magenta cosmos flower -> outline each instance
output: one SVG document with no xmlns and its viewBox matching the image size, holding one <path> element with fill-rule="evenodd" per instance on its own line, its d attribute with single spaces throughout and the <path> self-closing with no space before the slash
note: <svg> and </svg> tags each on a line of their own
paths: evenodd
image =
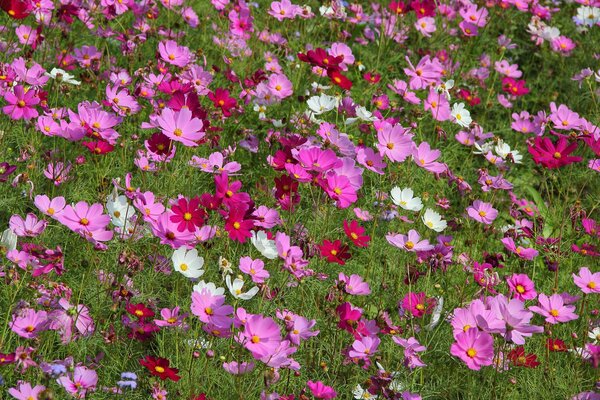
<svg viewBox="0 0 600 400">
<path fill-rule="evenodd" d="M 230 324 L 231 320 L 230 316 L 233 312 L 233 307 L 224 303 L 226 299 L 224 295 L 217 295 L 212 293 L 207 289 L 202 289 L 201 292 L 194 291 L 192 294 L 192 299 L 191 310 L 193 314 L 199 317 L 200 321 L 213 324 L 222 327 L 226 327 Z"/>
<path fill-rule="evenodd" d="M 24 87 L 20 85 L 14 87 L 13 92 L 7 91 L 4 96 L 5 101 L 9 104 L 3 107 L 3 112 L 15 120 L 22 119 L 29 120 L 38 116 L 39 114 L 34 105 L 40 104 L 40 100 L 35 90 L 31 90 L 25 91 Z"/>
<path fill-rule="evenodd" d="M 414 144 L 412 140 L 413 135 L 409 134 L 408 135 L 409 129 L 397 124 L 393 126 L 386 123 L 381 130 L 378 130 L 378 142 L 377 146 L 381 156 L 387 156 L 391 161 L 402 162 L 410 155 L 411 155 Z"/>
<path fill-rule="evenodd" d="M 594 293 L 600 293 L 600 272 L 593 273 L 586 267 L 582 267 L 579 272 L 579 275 L 572 274 L 575 283 L 582 291 L 582 292 L 587 294 Z"/>
<path fill-rule="evenodd" d="M 451 354 L 461 359 L 471 370 L 480 370 L 481 366 L 486 366 L 491 365 L 493 361 L 494 351 L 493 345 L 494 341 L 491 335 L 485 332 L 481 332 L 476 328 L 470 328 L 464 332 L 460 332 L 455 336 L 456 342 L 451 345 Z"/>
<path fill-rule="evenodd" d="M 466 209 L 468 216 L 477 221 L 488 225 L 492 223 L 496 218 L 498 214 L 498 211 L 492 207 L 491 203 L 486 203 L 479 200 L 475 200 L 473 204 Z"/>
<path fill-rule="evenodd" d="M 186 146 L 193 147 L 198 145 L 196 142 L 204 138 L 205 134 L 202 130 L 203 124 L 201 120 L 192 116 L 192 112 L 188 108 L 183 108 L 179 111 L 174 111 L 166 107 L 162 112 L 161 115 L 156 118 L 158 124 L 162 130 L 163 134 L 172 140 L 180 142 Z"/>
<path fill-rule="evenodd" d="M 537 293 L 534 287 L 534 282 L 525 274 L 514 274 L 507 278 L 507 283 L 514 298 L 518 299 L 522 301 L 529 300 L 533 299 L 537 297 Z"/>
<path fill-rule="evenodd" d="M 184 67 L 192 61 L 192 55 L 187 47 L 183 46 L 179 46 L 174 40 L 170 40 L 168 41 L 159 43 L 158 48 L 159 53 L 162 59 L 166 62 L 173 65 L 180 67 Z"/>
<path fill-rule="evenodd" d="M 48 314 L 44 311 L 39 311 L 29 308 L 24 311 L 21 315 L 13 315 L 11 326 L 11 330 L 18 335 L 28 339 L 37 337 L 38 334 L 46 329 L 48 325 Z"/>
<path fill-rule="evenodd" d="M 409 230 L 408 235 L 398 234 L 390 234 L 386 235 L 387 241 L 392 245 L 410 252 L 425 251 L 433 250 L 434 246 L 430 244 L 428 240 L 420 240 L 420 234 L 415 230 Z"/>
<path fill-rule="evenodd" d="M 441 154 L 440 150 L 435 149 L 431 150 L 429 143 L 423 142 L 415 149 L 414 149 L 412 154 L 414 162 L 420 167 L 425 169 L 430 172 L 436 173 L 440 173 L 444 172 L 448 168 L 445 164 L 435 161 L 439 158 Z"/>
<path fill-rule="evenodd" d="M 101 204 L 97 203 L 90 205 L 83 201 L 81 201 L 73 206 L 69 205 L 65 206 L 63 211 L 58 218 L 60 222 L 75 232 L 79 232 L 83 230 L 91 232 L 103 229 L 108 225 L 111 219 L 109 215 L 103 214 L 103 207 Z"/>
<path fill-rule="evenodd" d="M 315 382 L 311 381 L 308 381 L 307 384 L 313 396 L 318 399 L 334 399 L 337 395 L 336 391 L 331 387 L 325 385 L 320 381 Z"/>
<path fill-rule="evenodd" d="M 576 306 L 570 305 L 565 305 L 563 297 L 559 294 L 554 294 L 549 297 L 544 294 L 540 294 L 538 297 L 539 306 L 533 306 L 529 307 L 530 310 L 547 318 L 544 320 L 551 324 L 556 324 L 560 322 L 566 322 L 577 319 L 578 317 L 574 312 Z"/>
</svg>

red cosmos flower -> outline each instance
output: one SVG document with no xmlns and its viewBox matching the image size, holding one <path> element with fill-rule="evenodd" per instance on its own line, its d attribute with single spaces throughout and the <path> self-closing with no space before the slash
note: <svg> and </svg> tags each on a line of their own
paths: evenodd
<svg viewBox="0 0 600 400">
<path fill-rule="evenodd" d="M 16 19 L 23 19 L 27 17 L 31 13 L 32 9 L 32 5 L 30 1 L 24 0 L 0 0 L 0 8 L 4 10 L 11 18 Z"/>
<path fill-rule="evenodd" d="M 142 320 L 140 319 L 150 318 L 154 316 L 155 314 L 152 310 L 146 307 L 143 303 L 133 304 L 129 303 L 126 307 L 126 311 L 130 314 L 135 316 L 139 319 Z"/>
<path fill-rule="evenodd" d="M 366 81 L 372 84 L 378 83 L 380 80 L 382 75 L 375 73 L 368 72 L 364 74 L 363 77 Z"/>
<path fill-rule="evenodd" d="M 548 338 L 546 342 L 546 346 L 550 351 L 557 352 L 565 352 L 567 351 L 567 347 L 565 343 L 561 340 L 557 339 Z"/>
<path fill-rule="evenodd" d="M 161 156 L 165 156 L 171 153 L 173 141 L 168 137 L 161 132 L 155 132 L 145 143 L 146 148 L 151 152 L 157 155 Z"/>
<path fill-rule="evenodd" d="M 365 229 L 358 224 L 354 219 L 349 225 L 345 219 L 343 223 L 345 233 L 352 241 L 357 247 L 367 247 L 370 240 L 370 236 L 364 235 Z"/>
<path fill-rule="evenodd" d="M 100 140 L 92 142 L 82 142 L 83 145 L 88 148 L 89 151 L 95 154 L 101 155 L 109 153 L 113 151 L 114 150 L 114 146 L 104 141 Z"/>
<path fill-rule="evenodd" d="M 502 81 L 503 90 L 508 93 L 515 96 L 522 96 L 529 93 L 530 90 L 525 86 L 525 80 L 521 80 L 517 81 L 513 78 L 505 77 Z"/>
<path fill-rule="evenodd" d="M 178 223 L 177 229 L 180 233 L 186 230 L 192 232 L 196 232 L 196 227 L 200 227 L 204 224 L 206 213 L 203 209 L 199 208 L 201 198 L 195 197 L 188 201 L 186 198 L 180 198 L 177 203 L 178 204 L 172 206 L 173 216 L 171 214 L 170 221 L 174 223 Z"/>
<path fill-rule="evenodd" d="M 470 106 L 474 106 L 479 104 L 481 103 L 481 99 L 474 94 L 469 91 L 470 90 L 464 89 L 460 89 L 458 92 L 457 96 L 462 99 L 466 101 Z"/>
<path fill-rule="evenodd" d="M 334 69 L 336 70 L 331 69 L 327 71 L 327 73 L 333 83 L 345 90 L 350 90 L 352 87 L 352 82 L 345 76 L 338 71 L 340 70 Z"/>
<path fill-rule="evenodd" d="M 574 156 L 570 156 L 568 155 L 577 149 L 577 142 L 574 142 L 569 145 L 567 139 L 561 136 L 555 144 L 547 137 L 536 137 L 534 140 L 534 145 L 528 147 L 528 151 L 533 156 L 535 164 L 540 164 L 547 168 L 552 169 L 557 168 L 577 162 L 580 162 L 583 158 Z"/>
<path fill-rule="evenodd" d="M 274 178 L 275 184 L 275 198 L 280 199 L 287 195 L 290 196 L 298 192 L 299 183 L 291 178 L 289 175 L 284 175 L 278 178 Z"/>
<path fill-rule="evenodd" d="M 254 226 L 254 221 L 250 219 L 244 219 L 248 208 L 247 204 L 241 203 L 233 206 L 229 211 L 226 223 L 224 228 L 228 233 L 230 239 L 238 241 L 241 243 L 245 243 L 252 235 L 251 230 Z"/>
<path fill-rule="evenodd" d="M 4 365 L 11 364 L 15 362 L 15 353 L 7 353 L 9 354 L 0 353 L 0 365 Z"/>
<path fill-rule="evenodd" d="M 229 117 L 231 114 L 231 110 L 237 106 L 237 102 L 235 98 L 229 96 L 229 91 L 225 89 L 221 88 L 217 88 L 215 91 L 208 94 L 209 99 L 213 102 L 214 106 L 221 108 L 222 112 L 225 117 Z"/>
<path fill-rule="evenodd" d="M 392 12 L 392 13 L 399 14 L 406 14 L 409 10 L 408 5 L 405 3 L 401 1 L 391 1 L 388 7 Z"/>
<path fill-rule="evenodd" d="M 324 69 L 331 70 L 338 70 L 340 65 L 344 59 L 343 55 L 335 57 L 331 56 L 327 51 L 321 48 L 318 48 L 314 50 L 309 50 L 306 54 L 298 53 L 298 57 L 301 61 L 309 63 L 312 65 L 318 66 Z"/>
<path fill-rule="evenodd" d="M 435 16 L 436 12 L 435 13 L 436 6 L 434 2 L 429 0 L 425 0 L 421 1 L 415 0 L 410 3 L 411 8 L 415 11 L 418 19 L 426 17 L 431 17 Z"/>
<path fill-rule="evenodd" d="M 148 369 L 152 375 L 157 376 L 162 380 L 169 379 L 177 382 L 181 377 L 177 375 L 178 369 L 169 367 L 170 363 L 168 359 L 162 358 L 158 358 L 147 356 L 143 359 L 139 360 L 140 364 Z"/>
<path fill-rule="evenodd" d="M 514 349 L 508 354 L 508 358 L 515 366 L 519 366 L 531 368 L 535 368 L 540 364 L 537 360 L 537 356 L 534 353 L 526 354 L 523 346 L 519 346 Z"/>
<path fill-rule="evenodd" d="M 337 263 L 340 265 L 345 265 L 345 261 L 351 257 L 350 253 L 348 251 L 348 245 L 342 245 L 341 240 L 335 240 L 333 243 L 325 239 L 321 245 L 317 245 L 321 252 L 321 256 L 327 258 L 327 261 L 331 263 Z"/>
</svg>

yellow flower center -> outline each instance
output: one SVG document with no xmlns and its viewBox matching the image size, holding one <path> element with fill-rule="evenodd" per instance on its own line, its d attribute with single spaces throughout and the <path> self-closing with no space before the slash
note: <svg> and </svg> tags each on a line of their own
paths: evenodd
<svg viewBox="0 0 600 400">
<path fill-rule="evenodd" d="M 467 355 L 471 358 L 473 358 L 477 355 L 477 351 L 473 348 L 469 348 L 467 351 Z"/>
<path fill-rule="evenodd" d="M 188 265 L 184 263 L 183 262 L 180 266 L 180 269 L 185 272 L 186 271 L 188 270 Z"/>
</svg>

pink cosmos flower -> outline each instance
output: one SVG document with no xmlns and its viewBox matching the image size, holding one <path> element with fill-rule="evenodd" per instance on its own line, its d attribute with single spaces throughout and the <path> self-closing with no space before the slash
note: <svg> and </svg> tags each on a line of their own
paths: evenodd
<svg viewBox="0 0 600 400">
<path fill-rule="evenodd" d="M 325 185 L 324 189 L 329 196 L 335 201 L 338 208 L 346 208 L 348 207 L 357 200 L 357 194 L 349 179 L 343 175 L 338 175 L 334 173 L 327 174 L 325 181 Z"/>
<path fill-rule="evenodd" d="M 31 213 L 28 213 L 24 221 L 21 216 L 17 215 L 12 216 L 9 221 L 9 227 L 15 235 L 23 237 L 26 236 L 31 237 L 35 237 L 40 235 L 45 229 L 47 225 L 47 221 L 43 220 L 38 220 L 37 216 Z"/>
<path fill-rule="evenodd" d="M 240 363 L 233 361 L 229 363 L 223 363 L 224 370 L 233 375 L 239 375 L 251 372 L 255 366 L 254 362 L 244 362 Z"/>
<path fill-rule="evenodd" d="M 523 301 L 533 299 L 537 297 L 537 293 L 534 287 L 534 282 L 525 274 L 514 274 L 507 278 L 507 283 L 509 287 L 510 291 L 516 299 Z"/>
<path fill-rule="evenodd" d="M 555 38 L 550 42 L 551 48 L 555 51 L 563 54 L 564 55 L 570 55 L 571 52 L 576 46 L 575 42 L 571 39 L 562 35 L 556 38 Z"/>
<path fill-rule="evenodd" d="M 418 147 L 413 150 L 412 155 L 414 161 L 416 165 L 427 170 L 427 171 L 435 173 L 441 173 L 447 170 L 447 166 L 445 164 L 434 161 L 437 160 L 441 154 L 441 151 L 436 149 L 432 150 L 428 142 L 422 142 Z"/>
<path fill-rule="evenodd" d="M 264 267 L 264 262 L 259 259 L 254 260 L 248 256 L 240 258 L 239 268 L 242 272 L 249 275 L 254 283 L 264 283 L 265 280 L 269 278 L 270 274 Z"/>
<path fill-rule="evenodd" d="M 72 376 L 63 376 L 57 379 L 58 383 L 65 388 L 68 393 L 78 398 L 83 398 L 90 392 L 96 390 L 96 386 L 98 381 L 98 377 L 96 372 L 84 366 L 76 366 Z"/>
<path fill-rule="evenodd" d="M 412 90 L 424 89 L 429 85 L 433 83 L 439 83 L 440 78 L 442 77 L 443 67 L 439 62 L 437 58 L 431 59 L 429 55 L 427 55 L 420 60 L 416 67 L 413 65 L 407 55 L 405 58 L 410 68 L 404 68 L 405 74 L 410 78 L 409 85 Z"/>
<path fill-rule="evenodd" d="M 179 223 L 171 221 L 171 217 L 175 215 L 172 211 L 167 210 L 156 219 L 149 221 L 154 235 L 159 238 L 162 244 L 166 244 L 176 249 L 182 246 L 186 246 L 190 247 L 195 238 L 195 231 L 186 230 L 182 231 L 178 230 Z"/>
<path fill-rule="evenodd" d="M 78 333 L 83 336 L 89 336 L 94 332 L 95 328 L 93 320 L 89 314 L 89 310 L 86 306 L 81 304 L 73 307 L 66 298 L 61 298 L 58 303 L 59 307 L 48 315 L 50 323 L 50 329 L 58 331 L 61 335 L 63 344 L 69 343 L 73 338 L 73 325 L 76 328 Z"/>
<path fill-rule="evenodd" d="M 287 323 L 288 334 L 286 338 L 294 345 L 299 345 L 302 340 L 306 340 L 319 334 L 320 330 L 311 330 L 316 324 L 316 320 L 309 320 L 301 316 L 295 316 L 292 322 Z"/>
<path fill-rule="evenodd" d="M 378 133 L 377 137 L 378 141 L 377 148 L 382 156 L 387 156 L 391 161 L 402 162 L 410 155 L 414 146 L 412 139 L 413 135 L 409 134 L 410 129 L 402 127 L 400 124 L 393 125 L 385 123 L 382 128 Z"/>
<path fill-rule="evenodd" d="M 299 162 L 301 166 L 309 171 L 324 172 L 341 165 L 341 163 L 334 151 L 330 149 L 323 150 L 317 147 L 309 147 L 307 148 L 303 148 L 298 151 L 292 151 L 293 156 Z"/>
<path fill-rule="evenodd" d="M 315 382 L 308 380 L 307 384 L 313 396 L 318 399 L 334 399 L 337 395 L 336 391 L 331 387 L 325 385 L 320 381 Z"/>
<path fill-rule="evenodd" d="M 564 130 L 569 130 L 578 129 L 582 123 L 582 120 L 577 113 L 571 110 L 565 105 L 561 104 L 557 107 L 555 103 L 551 101 L 550 105 L 550 109 L 551 113 L 549 117 L 550 121 L 553 122 L 555 129 Z"/>
<path fill-rule="evenodd" d="M 464 332 L 461 332 L 455 335 L 456 342 L 451 345 L 451 354 L 459 358 L 466 363 L 468 368 L 472 370 L 479 370 L 483 366 L 487 366 L 493 364 L 494 350 L 493 346 L 494 342 L 492 336 L 488 333 L 479 331 L 475 326 Z"/>
<path fill-rule="evenodd" d="M 528 260 L 533 260 L 539 253 L 538 251 L 532 248 L 524 248 L 521 246 L 516 246 L 513 239 L 509 237 L 504 238 L 500 240 L 504 245 L 506 249 L 517 255 L 520 258 Z"/>
<path fill-rule="evenodd" d="M 192 60 L 193 56 L 190 51 L 187 47 L 178 45 L 175 41 L 171 40 L 167 40 L 169 41 L 159 43 L 158 48 L 159 53 L 162 59 L 166 62 L 173 65 L 180 67 L 184 67 L 188 65 Z"/>
<path fill-rule="evenodd" d="M 600 293 L 600 272 L 593 273 L 586 267 L 582 267 L 579 271 L 579 275 L 572 274 L 574 282 L 581 290 L 582 292 L 587 294 L 594 293 Z"/>
<path fill-rule="evenodd" d="M 18 400 L 37 400 L 42 392 L 45 391 L 46 387 L 42 385 L 37 385 L 33 388 L 29 382 L 20 381 L 16 388 L 12 388 L 8 389 L 8 393 L 14 398 Z"/>
<path fill-rule="evenodd" d="M 24 87 L 20 85 L 16 85 L 11 93 L 11 91 L 7 90 L 4 95 L 4 100 L 9 104 L 3 107 L 3 112 L 15 120 L 22 119 L 29 120 L 38 117 L 39 114 L 35 107 L 40 101 L 36 91 L 32 89 L 25 91 Z"/>
<path fill-rule="evenodd" d="M 424 102 L 424 110 L 431 112 L 433 118 L 438 121 L 446 121 L 451 119 L 451 111 L 450 104 L 445 94 L 437 91 L 432 88 L 429 91 L 427 99 Z"/>
<path fill-rule="evenodd" d="M 475 200 L 473 204 L 466 209 L 468 215 L 473 219 L 479 222 L 489 225 L 495 220 L 498 214 L 498 211 L 492 207 L 491 203 L 486 203 L 479 200 Z"/>
<path fill-rule="evenodd" d="M 386 235 L 387 241 L 392 245 L 410 252 L 419 252 L 432 250 L 434 246 L 430 244 L 427 239 L 421 240 L 419 233 L 415 230 L 409 230 L 408 235 L 398 234 L 390 234 Z"/>
<path fill-rule="evenodd" d="M 377 352 L 377 349 L 380 343 L 380 339 L 377 337 L 366 336 L 354 341 L 348 353 L 349 357 L 354 358 L 366 359 L 370 358 L 373 354 Z"/>
<path fill-rule="evenodd" d="M 193 314 L 199 317 L 200 321 L 207 323 L 211 323 L 217 326 L 224 327 L 229 327 L 231 324 L 231 318 L 229 317 L 233 312 L 233 307 L 229 305 L 225 304 L 225 295 L 216 295 L 205 288 L 200 292 L 194 291 L 192 294 L 192 299 L 191 310 Z"/>
<path fill-rule="evenodd" d="M 39 333 L 47 328 L 48 324 L 48 315 L 44 310 L 38 311 L 27 307 L 20 315 L 13 315 L 10 327 L 13 332 L 20 336 L 28 339 L 37 337 Z"/>
<path fill-rule="evenodd" d="M 426 347 L 420 344 L 416 338 L 412 337 L 407 339 L 401 338 L 397 336 L 393 336 L 392 339 L 395 343 L 403 347 L 404 349 L 404 365 L 411 369 L 418 367 L 423 367 L 427 365 L 422 361 L 417 353 L 425 351 Z"/>
<path fill-rule="evenodd" d="M 529 309 L 534 312 L 546 317 L 545 321 L 551 324 L 556 324 L 560 322 L 566 322 L 577 319 L 578 317 L 574 312 L 576 306 L 570 305 L 565 305 L 563 297 L 559 294 L 554 294 L 549 297 L 542 293 L 538 297 L 539 306 L 530 306 Z"/>
<path fill-rule="evenodd" d="M 156 120 L 161 129 L 163 134 L 173 140 L 180 142 L 189 147 L 194 147 L 198 145 L 196 142 L 204 138 L 205 134 L 203 130 L 203 124 L 201 119 L 192 116 L 192 112 L 187 108 L 183 108 L 179 111 L 174 111 L 169 108 L 165 108 Z"/>
<path fill-rule="evenodd" d="M 375 152 L 372 148 L 368 147 L 361 147 L 356 149 L 356 161 L 363 166 L 368 169 L 378 174 L 383 175 L 384 173 L 383 169 L 388 165 L 383 161 L 383 157 L 379 154 Z"/>
<path fill-rule="evenodd" d="M 184 320 L 188 315 L 187 313 L 179 314 L 180 310 L 179 306 L 174 307 L 176 308 L 171 309 L 167 308 L 163 308 L 160 312 L 162 319 L 154 319 L 155 324 L 160 327 L 175 327 L 182 326 Z M 184 328 L 186 327 L 184 324 Z"/>
<path fill-rule="evenodd" d="M 300 11 L 300 7 L 296 5 L 292 4 L 290 0 L 283 0 L 279 1 L 274 1 L 271 3 L 271 7 L 268 13 L 279 21 L 283 21 L 285 19 L 294 19 Z"/>
<path fill-rule="evenodd" d="M 276 322 L 271 318 L 258 315 L 252 315 L 247 320 L 244 326 L 244 330 L 236 337 L 237 341 L 242 344 L 251 352 L 254 357 L 258 359 L 273 355 L 282 341 L 280 329 Z"/>
<path fill-rule="evenodd" d="M 292 83 L 285 74 L 274 74 L 269 77 L 267 82 L 267 86 L 274 97 L 279 99 L 283 99 L 292 95 L 293 91 Z"/>
<path fill-rule="evenodd" d="M 367 284 L 360 275 L 354 274 L 347 276 L 343 273 L 339 273 L 338 277 L 338 281 L 344 283 L 344 291 L 349 294 L 354 295 L 369 295 L 371 292 L 368 282 Z"/>
<path fill-rule="evenodd" d="M 109 215 L 103 214 L 103 208 L 102 204 L 96 203 L 89 205 L 84 201 L 81 201 L 73 206 L 69 205 L 65 206 L 63 211 L 57 219 L 71 230 L 78 232 L 82 230 L 90 232 L 103 229 L 108 225 L 111 219 Z"/>
</svg>

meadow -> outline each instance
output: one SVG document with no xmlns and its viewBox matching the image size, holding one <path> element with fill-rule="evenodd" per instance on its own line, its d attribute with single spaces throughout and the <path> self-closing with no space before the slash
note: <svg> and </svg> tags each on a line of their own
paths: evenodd
<svg viewBox="0 0 600 400">
<path fill-rule="evenodd" d="M 38 400 L 69 399 L 297 400 L 302 399 L 600 399 L 600 1 L 488 0 L 341 1 L 147 0 L 0 0 L 0 399 Z"/>
</svg>

